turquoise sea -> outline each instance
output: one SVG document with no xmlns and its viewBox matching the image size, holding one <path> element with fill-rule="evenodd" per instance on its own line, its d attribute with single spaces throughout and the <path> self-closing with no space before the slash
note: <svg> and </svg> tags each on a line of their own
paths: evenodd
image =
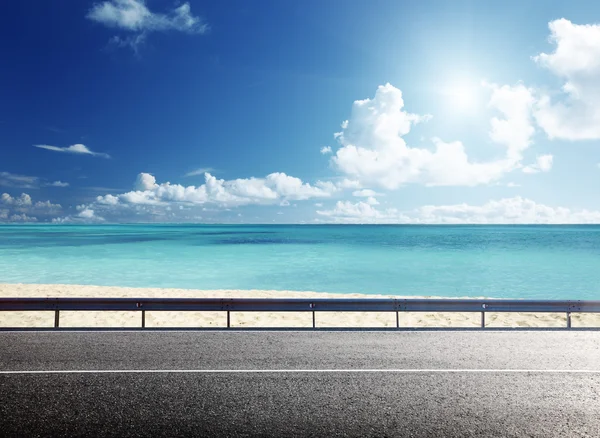
<svg viewBox="0 0 600 438">
<path fill-rule="evenodd" d="M 0 229 L 0 283 L 53 283 L 206 289 L 263 289 L 378 294 L 457 296 L 479 296 L 542 299 L 600 299 L 600 226 L 389 226 L 235 225 L 107 225 L 103 226 L 31 225 L 2 225 Z"/>
</svg>

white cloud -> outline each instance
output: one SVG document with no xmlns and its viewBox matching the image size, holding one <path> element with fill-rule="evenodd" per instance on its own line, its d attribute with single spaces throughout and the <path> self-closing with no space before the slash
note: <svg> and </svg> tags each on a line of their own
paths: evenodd
<svg viewBox="0 0 600 438">
<path fill-rule="evenodd" d="M 38 220 L 36 216 L 42 216 L 46 217 L 57 214 L 62 208 L 60 204 L 54 204 L 49 201 L 38 201 L 34 203 L 30 195 L 25 193 L 14 197 L 7 193 L 3 193 L 0 197 L 0 206 L 7 207 L 1 209 L 0 219 L 12 222 L 33 222 Z"/>
<path fill-rule="evenodd" d="M 39 179 L 38 177 L 15 174 L 8 172 L 0 172 L 0 186 L 14 187 L 21 188 L 38 188 L 39 184 Z"/>
<path fill-rule="evenodd" d="M 334 134 L 341 146 L 331 160 L 334 167 L 362 185 L 371 185 L 393 190 L 407 183 L 419 183 L 431 186 L 471 186 L 489 183 L 499 179 L 506 173 L 519 167 L 523 151 L 529 146 L 534 130 L 531 125 L 529 113 L 533 100 L 530 90 L 519 84 L 513 87 L 488 85 L 492 92 L 489 106 L 502 114 L 502 118 L 492 118 L 490 135 L 492 140 L 507 147 L 505 157 L 485 162 L 477 162 L 470 160 L 461 141 L 446 142 L 438 138 L 433 138 L 434 150 L 408 146 L 403 137 L 409 133 L 413 124 L 428 120 L 430 116 L 421 116 L 405 112 L 401 91 L 389 84 L 379 86 L 373 99 L 358 100 L 354 102 L 350 119 L 342 124 L 342 131 Z"/>
<path fill-rule="evenodd" d="M 272 173 L 266 177 L 266 185 L 273 188 L 278 195 L 287 199 L 294 200 L 306 200 L 315 197 L 329 197 L 334 189 L 333 184 L 324 183 L 319 181 L 317 183 L 318 187 L 314 187 L 307 183 L 303 183 L 301 179 L 287 175 L 279 172 L 280 173 Z"/>
<path fill-rule="evenodd" d="M 104 222 L 104 218 L 97 215 L 94 210 L 90 209 L 85 206 L 78 206 L 79 213 L 74 216 L 57 217 L 52 219 L 52 223 L 97 223 Z"/>
<path fill-rule="evenodd" d="M 41 186 L 52 187 L 68 187 L 69 183 L 60 181 L 48 182 L 44 182 L 45 179 L 34 176 L 30 176 L 15 174 L 8 172 L 0 172 L 0 186 L 31 189 L 36 189 Z"/>
<path fill-rule="evenodd" d="M 62 208 L 60 204 L 54 204 L 49 201 L 38 201 L 33 203 L 31 196 L 29 194 L 23 193 L 17 197 L 13 197 L 7 193 L 3 193 L 0 197 L 0 205 L 11 206 L 19 211 L 40 210 L 56 210 Z"/>
<path fill-rule="evenodd" d="M 552 167 L 553 163 L 553 156 L 549 154 L 548 154 L 537 157 L 537 165 L 541 171 L 546 172 L 550 171 Z"/>
<path fill-rule="evenodd" d="M 214 204 L 222 208 L 254 204 L 261 205 L 273 205 L 290 206 L 290 201 L 329 197 L 336 189 L 335 185 L 326 183 L 313 186 L 297 178 L 281 173 L 272 173 L 263 178 L 254 178 L 227 180 L 218 179 L 209 173 L 205 173 L 205 184 L 198 186 L 185 186 L 177 184 L 165 183 L 157 184 L 154 176 L 146 173 L 140 173 L 136 180 L 133 191 L 115 195 L 110 194 L 97 197 L 95 202 L 84 207 L 105 212 L 116 211 L 123 208 L 142 207 L 144 213 L 159 214 L 174 203 L 192 206 L 202 206 L 206 204 Z"/>
<path fill-rule="evenodd" d="M 103 205 L 117 205 L 119 202 L 119 198 L 110 194 L 109 194 L 102 196 L 98 196 L 96 202 Z"/>
<path fill-rule="evenodd" d="M 550 171 L 552 167 L 553 163 L 553 156 L 548 154 L 546 155 L 541 155 L 536 158 L 536 163 L 532 165 L 524 167 L 522 170 L 525 173 L 534 174 L 532 173 L 546 172 Z"/>
<path fill-rule="evenodd" d="M 379 203 L 376 198 L 372 197 L 368 197 L 366 201 L 367 204 L 372 205 L 378 205 Z"/>
<path fill-rule="evenodd" d="M 204 167 L 206 168 L 199 168 L 186 173 L 184 176 L 186 177 L 190 177 L 194 176 L 203 175 L 206 173 L 210 173 L 214 171 L 215 169 L 208 167 Z"/>
<path fill-rule="evenodd" d="M 53 187 L 68 187 L 69 185 L 69 183 L 60 181 L 53 181 L 55 182 L 47 183 L 46 186 Z"/>
<path fill-rule="evenodd" d="M 370 189 L 365 189 L 361 190 L 357 190 L 352 193 L 353 196 L 358 197 L 369 197 L 376 196 L 379 194 L 378 193 Z"/>
<path fill-rule="evenodd" d="M 7 193 L 3 193 L 0 197 L 0 203 L 7 205 L 22 207 L 28 206 L 32 206 L 32 200 L 29 194 L 23 193 L 18 197 L 12 197 Z"/>
<path fill-rule="evenodd" d="M 155 177 L 153 175 L 146 173 L 139 173 L 134 184 L 134 190 L 139 191 L 145 191 L 152 190 L 158 187 Z"/>
<path fill-rule="evenodd" d="M 95 215 L 94 210 L 86 208 L 87 209 L 82 210 L 78 215 L 78 217 L 86 219 L 89 219 L 94 218 Z"/>
<path fill-rule="evenodd" d="M 492 90 L 492 94 L 489 103 L 489 107 L 496 109 L 503 115 L 503 118 L 492 117 L 491 122 L 490 138 L 495 142 L 507 146 L 507 159 L 509 163 L 518 163 L 522 158 L 522 152 L 530 146 L 531 142 L 531 138 L 535 131 L 531 119 L 531 109 L 534 102 L 533 90 L 529 89 L 520 83 L 514 86 L 490 84 L 484 84 Z"/>
<path fill-rule="evenodd" d="M 317 214 L 328 218 L 328 221 L 335 223 L 405 223 L 409 222 L 409 218 L 401 214 L 395 209 L 378 210 L 368 203 L 361 201 L 354 203 L 347 201 L 338 201 L 332 210 L 317 210 Z"/>
<path fill-rule="evenodd" d="M 205 34 L 209 29 L 208 24 L 200 17 L 192 15 L 189 3 L 184 3 L 165 14 L 150 11 L 143 0 L 112 0 L 93 5 L 86 17 L 107 26 L 135 32 L 146 31 L 159 31 L 174 30 L 191 33 Z"/>
<path fill-rule="evenodd" d="M 352 180 L 345 178 L 336 183 L 335 185 L 340 189 L 359 189 L 362 187 L 361 183 L 357 180 Z"/>
<path fill-rule="evenodd" d="M 8 218 L 9 222 L 37 222 L 38 219 L 35 217 L 29 216 L 24 213 L 22 214 L 14 214 L 12 215 Z"/>
<path fill-rule="evenodd" d="M 96 156 L 106 158 L 110 158 L 110 155 L 104 153 L 100 153 L 91 151 L 88 147 L 82 144 L 76 144 L 66 147 L 60 147 L 48 145 L 32 145 L 35 147 L 52 151 L 65 153 L 78 154 L 82 154 Z"/>
<path fill-rule="evenodd" d="M 550 40 L 555 46 L 553 53 L 541 53 L 533 57 L 534 61 L 564 81 L 561 94 L 558 101 L 547 94 L 542 94 L 536 105 L 535 116 L 537 122 L 550 138 L 573 140 L 600 139 L 600 24 L 586 25 L 577 25 L 563 18 L 549 22 Z"/>
<path fill-rule="evenodd" d="M 496 201 L 490 201 L 480 206 L 472 206 L 465 204 L 442 206 L 428 206 L 422 207 L 417 211 L 422 221 L 428 223 L 478 223 L 485 224 L 489 223 L 510 224 L 541 224 L 600 223 L 600 211 L 580 210 L 576 211 L 563 207 L 550 207 L 522 197 L 516 197 L 503 199 Z"/>
<path fill-rule="evenodd" d="M 209 31 L 210 27 L 203 18 L 192 14 L 190 5 L 186 2 L 164 13 L 153 12 L 148 9 L 144 0 L 109 0 L 94 5 L 87 14 L 87 18 L 109 27 L 134 33 L 134 35 L 124 37 L 116 36 L 111 37 L 110 44 L 119 47 L 130 47 L 137 53 L 140 46 L 145 42 L 148 33 L 160 31 L 178 31 L 193 34 L 204 34 Z"/>
<path fill-rule="evenodd" d="M 337 203 L 333 210 L 317 211 L 318 215 L 326 217 L 328 221 L 338 223 L 404 223 L 427 224 L 579 224 L 600 223 L 600 211 L 578 210 L 573 210 L 563 207 L 553 207 L 537 203 L 531 200 L 517 196 L 498 200 L 492 200 L 482 205 L 476 206 L 466 204 L 444 205 L 438 206 L 430 205 L 424 206 L 409 212 L 400 212 L 395 209 L 378 210 L 365 202 L 352 203 L 347 201 Z"/>
<path fill-rule="evenodd" d="M 324 146 L 320 149 L 320 153 L 324 155 L 333 153 L 332 152 L 332 148 L 329 146 Z"/>
<path fill-rule="evenodd" d="M 109 39 L 109 47 L 124 48 L 130 48 L 136 55 L 140 55 L 140 49 L 146 41 L 147 37 L 147 33 L 142 33 L 123 37 L 119 36 L 114 36 Z"/>
<path fill-rule="evenodd" d="M 104 24 L 113 27 L 118 27 L 130 30 L 143 30 L 147 21 L 151 20 L 153 14 L 149 11 L 142 0 L 113 0 L 94 5 L 88 13 L 87 18 Z"/>
<path fill-rule="evenodd" d="M 59 204 L 54 204 L 47 200 L 48 201 L 37 201 L 33 206 L 34 210 L 44 210 L 53 211 L 61 209 L 63 207 Z"/>
</svg>

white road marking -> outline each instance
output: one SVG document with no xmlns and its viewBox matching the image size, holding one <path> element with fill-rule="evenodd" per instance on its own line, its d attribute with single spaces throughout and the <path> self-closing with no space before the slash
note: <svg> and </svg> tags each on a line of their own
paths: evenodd
<svg viewBox="0 0 600 438">
<path fill-rule="evenodd" d="M 134 369 L 112 370 L 106 370 L 0 370 L 0 375 L 24 375 L 47 374 L 150 374 L 154 373 L 158 374 L 163 373 L 206 374 L 254 374 L 273 373 L 277 374 L 310 373 L 398 373 L 402 374 L 431 373 L 494 373 L 498 374 L 531 373 L 556 374 L 600 374 L 600 370 L 549 369 Z"/>
</svg>

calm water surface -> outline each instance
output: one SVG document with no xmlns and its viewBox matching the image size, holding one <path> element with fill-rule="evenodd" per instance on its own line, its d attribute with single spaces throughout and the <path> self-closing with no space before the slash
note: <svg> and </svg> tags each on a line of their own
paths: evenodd
<svg viewBox="0 0 600 438">
<path fill-rule="evenodd" d="M 54 283 L 207 289 L 263 289 L 335 292 L 388 293 L 415 295 L 588 299 L 600 299 L 600 226 L 279 226 L 133 225 L 79 226 L 55 225 L 0 225 L 0 283 Z"/>
</svg>

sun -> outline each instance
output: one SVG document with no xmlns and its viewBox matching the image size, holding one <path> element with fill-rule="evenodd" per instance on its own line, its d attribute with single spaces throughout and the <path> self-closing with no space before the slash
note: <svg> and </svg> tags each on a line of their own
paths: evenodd
<svg viewBox="0 0 600 438">
<path fill-rule="evenodd" d="M 465 84 L 457 84 L 452 90 L 449 97 L 452 98 L 457 109 L 462 110 L 473 110 L 477 105 L 477 90 L 473 87 L 469 85 Z"/>
<path fill-rule="evenodd" d="M 448 82 L 439 90 L 443 101 L 443 106 L 452 112 L 459 114 L 470 113 L 474 113 L 480 108 L 481 100 L 481 87 L 478 82 L 469 80 L 457 80 L 455 79 Z"/>
</svg>

